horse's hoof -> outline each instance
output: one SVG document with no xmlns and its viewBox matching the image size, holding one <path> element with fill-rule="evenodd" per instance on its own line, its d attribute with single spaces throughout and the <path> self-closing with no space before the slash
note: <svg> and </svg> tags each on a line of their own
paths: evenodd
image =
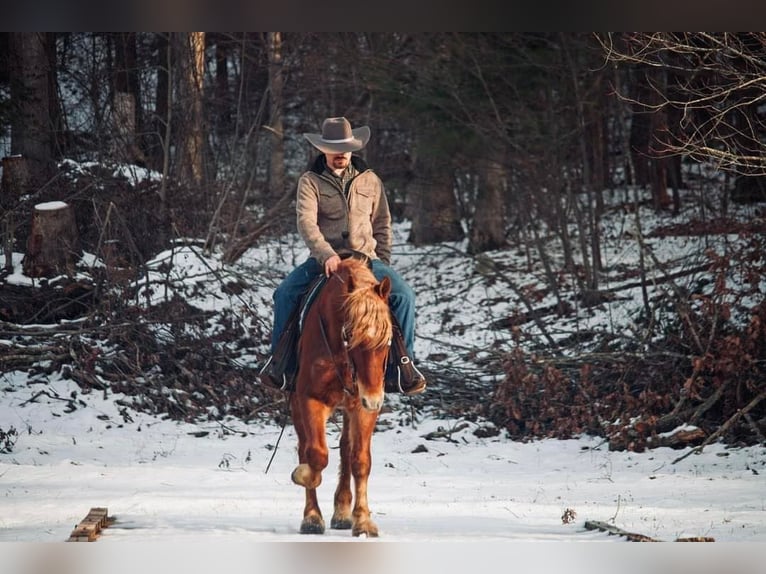
<svg viewBox="0 0 766 574">
<path fill-rule="evenodd" d="M 321 474 L 313 472 L 308 464 L 303 463 L 297 466 L 293 471 L 291 475 L 291 479 L 296 484 L 308 488 L 317 488 L 321 482 Z"/>
<path fill-rule="evenodd" d="M 301 524 L 300 531 L 301 534 L 324 534 L 325 530 L 325 523 L 321 517 L 311 516 L 304 519 Z"/>
<path fill-rule="evenodd" d="M 378 537 L 378 530 L 376 526 L 372 523 L 367 523 L 367 524 L 354 527 L 351 534 L 355 537 L 359 537 L 363 535 L 369 538 L 374 538 Z"/>
<path fill-rule="evenodd" d="M 347 530 L 352 528 L 352 520 L 349 518 L 340 518 L 333 517 L 331 520 L 331 528 L 341 530 Z"/>
</svg>

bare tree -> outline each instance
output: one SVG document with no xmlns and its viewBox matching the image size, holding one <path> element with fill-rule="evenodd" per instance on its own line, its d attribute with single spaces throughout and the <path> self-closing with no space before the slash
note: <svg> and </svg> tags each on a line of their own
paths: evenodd
<svg viewBox="0 0 766 574">
<path fill-rule="evenodd" d="M 652 33 L 608 34 L 598 35 L 609 61 L 618 64 L 627 64 L 664 72 L 669 78 L 667 91 L 657 73 L 646 73 L 645 80 L 650 94 L 636 97 L 618 91 L 618 95 L 649 110 L 677 111 L 679 116 L 678 129 L 666 129 L 666 141 L 655 141 L 653 148 L 658 154 L 680 155 L 711 163 L 720 169 L 748 175 L 766 175 L 765 132 L 763 103 L 766 98 L 766 32 L 720 33 L 695 32 L 673 33 Z"/>
<path fill-rule="evenodd" d="M 137 131 L 141 116 L 141 107 L 140 86 L 137 75 L 137 67 L 136 32 L 114 34 L 112 40 L 115 49 L 114 68 L 112 72 L 113 82 L 114 138 L 113 142 L 116 159 L 130 163 L 146 164 L 146 159 L 138 144 Z"/>
<path fill-rule="evenodd" d="M 274 197 L 280 197 L 285 191 L 284 128 L 282 118 L 283 103 L 282 44 L 282 37 L 280 32 L 267 32 L 266 38 L 269 73 L 269 87 L 270 115 L 269 125 L 265 126 L 271 134 L 271 149 L 269 165 L 269 196 Z"/>
<path fill-rule="evenodd" d="M 505 237 L 505 207 L 504 202 L 506 182 L 505 162 L 495 159 L 488 158 L 479 163 L 479 183 L 476 198 L 476 207 L 469 231 L 469 243 L 468 250 L 472 253 L 479 253 L 501 248 L 506 244 Z"/>
<path fill-rule="evenodd" d="M 48 177 L 53 161 L 53 138 L 51 126 L 50 104 L 52 96 L 49 75 L 53 72 L 50 68 L 48 54 L 48 44 L 50 37 L 45 33 L 10 33 L 11 99 L 16 107 L 16 112 L 11 117 L 11 154 L 23 156 L 26 160 L 28 181 L 34 185 L 39 185 Z"/>
<path fill-rule="evenodd" d="M 412 199 L 412 224 L 408 241 L 416 245 L 429 244 L 446 241 L 456 241 L 464 238 L 464 233 L 460 223 L 455 196 L 454 188 L 455 184 L 452 172 L 444 166 L 430 161 L 416 161 L 415 171 L 416 175 L 410 183 L 408 194 Z"/>
<path fill-rule="evenodd" d="M 204 172 L 203 165 L 204 127 L 203 106 L 203 83 L 205 68 L 205 32 L 191 32 L 189 33 L 180 33 L 178 37 L 178 45 L 181 56 L 180 61 L 183 71 L 180 81 L 180 101 L 185 112 L 184 116 L 183 134 L 180 153 L 180 173 L 181 179 L 198 187 L 202 184 Z"/>
</svg>

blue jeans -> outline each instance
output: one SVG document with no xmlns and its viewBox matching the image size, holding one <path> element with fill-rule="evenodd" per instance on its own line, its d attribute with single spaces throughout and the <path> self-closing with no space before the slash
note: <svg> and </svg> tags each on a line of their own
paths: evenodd
<svg viewBox="0 0 766 574">
<path fill-rule="evenodd" d="M 274 323 L 272 331 L 272 354 L 276 349 L 277 343 L 294 308 L 299 304 L 300 300 L 314 279 L 324 272 L 323 268 L 315 258 L 310 258 L 290 272 L 276 289 L 273 294 L 274 308 Z M 391 281 L 391 292 L 389 298 L 390 308 L 400 327 L 409 356 L 413 358 L 415 324 L 415 293 L 396 271 L 377 259 L 372 261 L 372 272 L 379 281 L 387 275 Z"/>
</svg>

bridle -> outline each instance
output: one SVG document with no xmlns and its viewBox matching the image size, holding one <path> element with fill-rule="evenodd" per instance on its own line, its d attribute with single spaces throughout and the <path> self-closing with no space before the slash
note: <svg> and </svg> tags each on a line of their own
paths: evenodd
<svg viewBox="0 0 766 574">
<path fill-rule="evenodd" d="M 345 360 L 343 364 L 348 366 L 351 372 L 351 386 L 347 385 L 342 373 L 341 367 L 335 358 L 335 354 L 332 350 L 326 332 L 324 320 L 320 312 L 319 319 L 320 332 L 327 351 L 333 363 L 337 377 L 345 393 L 351 396 L 356 396 L 358 391 L 357 374 L 357 369 L 348 351 L 348 339 L 344 325 L 342 329 L 341 334 L 343 346 L 343 352 Z"/>
<path fill-rule="evenodd" d="M 320 332 L 328 354 L 332 361 L 336 372 L 336 376 L 342 387 L 344 392 L 350 396 L 356 396 L 358 392 L 357 369 L 349 353 L 348 347 L 349 339 L 345 324 L 341 330 L 341 336 L 343 347 L 344 362 L 340 364 L 336 361 L 334 353 L 330 345 L 325 326 L 325 322 L 321 313 L 318 313 Z M 351 382 L 350 386 L 346 384 L 346 380 L 343 376 L 341 368 L 343 365 L 348 366 L 351 373 Z M 344 282 L 340 276 L 333 274 L 332 277 Z M 383 364 L 387 364 L 388 358 L 387 356 Z M 389 353 L 390 351 L 391 341 L 389 341 Z"/>
</svg>

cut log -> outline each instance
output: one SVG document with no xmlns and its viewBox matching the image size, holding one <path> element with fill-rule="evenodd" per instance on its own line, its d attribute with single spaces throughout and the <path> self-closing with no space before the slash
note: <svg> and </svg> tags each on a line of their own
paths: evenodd
<svg viewBox="0 0 766 574">
<path fill-rule="evenodd" d="M 37 204 L 35 208 L 30 233 L 27 243 L 27 251 L 22 261 L 22 265 L 25 275 L 32 277 L 50 277 L 62 274 L 73 276 L 76 261 L 80 259 L 81 253 L 78 232 L 72 207 L 67 203 L 58 201 Z"/>
<path fill-rule="evenodd" d="M 113 521 L 108 515 L 108 509 L 103 507 L 95 507 L 90 509 L 88 515 L 74 527 L 67 541 L 70 542 L 92 542 L 96 540 L 101 533 L 102 529 L 110 525 Z"/>
</svg>

